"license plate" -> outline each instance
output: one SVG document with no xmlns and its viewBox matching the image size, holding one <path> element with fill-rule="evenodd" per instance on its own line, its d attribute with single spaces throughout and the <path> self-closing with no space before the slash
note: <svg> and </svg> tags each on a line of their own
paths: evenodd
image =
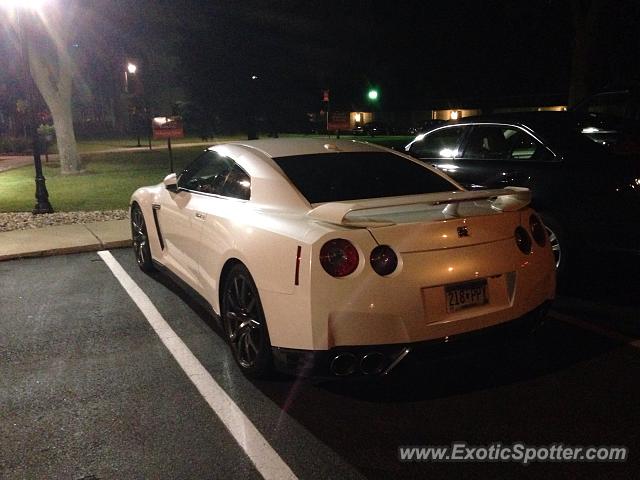
<svg viewBox="0 0 640 480">
<path fill-rule="evenodd" d="M 487 281 L 483 279 L 476 281 L 468 282 L 445 287 L 445 298 L 448 313 L 452 313 L 462 309 L 487 304 L 489 301 L 487 289 Z"/>
</svg>

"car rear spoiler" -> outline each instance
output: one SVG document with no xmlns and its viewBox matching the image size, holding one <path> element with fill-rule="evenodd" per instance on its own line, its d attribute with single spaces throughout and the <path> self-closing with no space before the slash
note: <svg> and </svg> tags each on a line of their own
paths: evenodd
<svg viewBox="0 0 640 480">
<path fill-rule="evenodd" d="M 392 225 L 394 222 L 384 221 L 378 221 L 373 219 L 351 220 L 346 219 L 348 214 L 358 211 L 379 209 L 413 205 L 444 205 L 443 214 L 447 217 L 453 218 L 458 217 L 458 205 L 463 202 L 482 200 L 490 200 L 492 209 L 505 212 L 518 210 L 528 205 L 531 200 L 531 191 L 527 188 L 510 186 L 503 189 L 494 189 L 471 191 L 456 191 L 394 197 L 387 197 L 351 202 L 330 202 L 322 204 L 309 211 L 307 215 L 315 219 L 334 224 L 354 227 Z"/>
</svg>

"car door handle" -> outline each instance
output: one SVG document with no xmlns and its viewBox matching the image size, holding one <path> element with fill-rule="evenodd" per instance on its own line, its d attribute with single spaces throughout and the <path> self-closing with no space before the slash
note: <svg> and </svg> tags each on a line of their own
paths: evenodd
<svg viewBox="0 0 640 480">
<path fill-rule="evenodd" d="M 195 212 L 195 217 L 201 220 L 205 220 L 206 218 L 206 214 L 201 212 Z"/>
</svg>

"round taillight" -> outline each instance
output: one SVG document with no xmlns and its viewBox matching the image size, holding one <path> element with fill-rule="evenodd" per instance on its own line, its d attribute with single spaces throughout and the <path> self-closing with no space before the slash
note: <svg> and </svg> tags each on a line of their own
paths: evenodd
<svg viewBox="0 0 640 480">
<path fill-rule="evenodd" d="M 386 276 L 392 274 L 396 269 L 398 265 L 398 260 L 397 256 L 391 247 L 384 245 L 380 245 L 373 249 L 370 256 L 370 263 L 375 272 L 382 276 Z"/>
<path fill-rule="evenodd" d="M 515 231 L 515 235 L 516 243 L 519 249 L 525 254 L 531 254 L 531 249 L 532 244 L 531 242 L 531 238 L 525 229 L 520 226 L 518 226 Z"/>
<path fill-rule="evenodd" d="M 334 239 L 325 243 L 320 250 L 320 261 L 322 266 L 327 273 L 334 277 L 343 277 L 349 275 L 355 271 L 358 265 L 359 259 L 359 255 L 357 250 L 353 244 L 349 241 L 344 239 Z"/>
<path fill-rule="evenodd" d="M 540 247 L 544 247 L 546 242 L 546 235 L 545 228 L 542 222 L 538 216 L 532 213 L 529 220 L 530 224 L 530 229 L 534 240 Z"/>
</svg>

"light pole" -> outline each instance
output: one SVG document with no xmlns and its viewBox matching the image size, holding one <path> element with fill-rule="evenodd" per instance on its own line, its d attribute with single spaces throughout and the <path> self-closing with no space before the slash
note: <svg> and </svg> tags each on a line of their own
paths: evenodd
<svg viewBox="0 0 640 480">
<path fill-rule="evenodd" d="M 140 91 L 139 84 L 135 81 L 132 89 L 130 89 L 130 77 L 135 78 L 138 68 L 137 64 L 131 61 L 127 61 L 126 67 L 124 72 L 125 78 L 125 86 L 124 90 L 127 95 L 128 129 L 133 129 L 137 139 L 137 147 L 141 147 L 141 143 L 140 139 L 141 133 L 141 118 L 138 94 Z"/>
<path fill-rule="evenodd" d="M 257 109 L 256 105 L 259 95 L 258 90 L 260 81 L 260 77 L 256 74 L 251 74 L 249 85 L 250 90 L 249 95 L 249 100 L 250 104 L 247 109 L 247 136 L 248 140 L 253 140 L 258 139 L 257 117 Z"/>
<path fill-rule="evenodd" d="M 40 147 L 40 141 L 37 129 L 37 116 L 35 106 L 36 96 L 34 83 L 31 74 L 29 60 L 29 24 L 25 24 L 24 18 L 22 18 L 22 11 L 25 9 L 30 16 L 41 7 L 45 0 L 2 0 L 1 4 L 6 7 L 14 10 L 15 14 L 17 29 L 19 33 L 24 74 L 24 79 L 27 96 L 29 127 L 32 139 L 32 144 L 35 172 L 35 192 L 36 204 L 31 212 L 34 214 L 53 213 L 53 208 L 48 199 L 48 192 L 46 186 L 46 180 L 43 174 L 42 167 Z"/>
<path fill-rule="evenodd" d="M 129 75 L 135 75 L 137 71 L 137 65 L 131 62 L 128 62 L 125 71 L 125 93 L 129 93 Z"/>
</svg>

